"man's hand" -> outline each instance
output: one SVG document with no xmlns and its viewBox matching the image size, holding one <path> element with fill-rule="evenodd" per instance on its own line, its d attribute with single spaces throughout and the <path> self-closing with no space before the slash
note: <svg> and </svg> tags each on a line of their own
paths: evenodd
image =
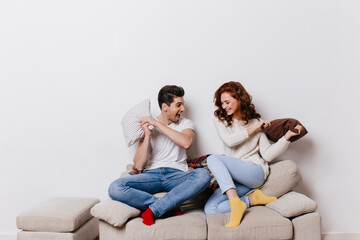
<svg viewBox="0 0 360 240">
<path fill-rule="evenodd" d="M 146 136 L 151 136 L 151 130 L 154 128 L 152 127 L 156 127 L 158 123 L 159 122 L 152 117 L 150 116 L 146 116 L 142 118 L 141 118 L 139 122 Z"/>
<path fill-rule="evenodd" d="M 147 122 L 146 122 L 141 125 L 141 126 L 145 134 L 145 136 L 146 136 L 150 137 L 152 132 L 149 127 L 150 126 L 152 126 Z"/>
<path fill-rule="evenodd" d="M 146 123 L 155 127 L 157 127 L 158 121 L 156 120 L 151 116 L 144 116 L 146 117 L 142 117 L 140 120 L 140 122 L 141 126 L 145 124 Z"/>
</svg>

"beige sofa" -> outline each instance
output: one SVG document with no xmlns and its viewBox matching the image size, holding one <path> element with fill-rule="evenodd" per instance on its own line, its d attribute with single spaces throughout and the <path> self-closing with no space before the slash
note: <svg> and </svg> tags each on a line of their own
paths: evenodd
<svg viewBox="0 0 360 240">
<path fill-rule="evenodd" d="M 184 215 L 180 216 L 157 219 L 154 225 L 150 226 L 143 225 L 141 217 L 139 217 L 140 211 L 125 204 L 110 199 L 100 202 L 91 209 L 91 214 L 95 217 L 99 219 L 99 230 L 100 240 L 139 239 L 207 239 L 211 240 L 226 239 L 244 239 L 249 240 L 256 239 L 260 240 L 273 239 L 321 240 L 320 216 L 316 211 L 317 206 L 315 202 L 302 194 L 292 191 L 301 179 L 301 177 L 295 163 L 289 160 L 285 160 L 270 164 L 270 174 L 267 180 L 261 189 L 265 194 L 278 197 L 279 199 L 265 206 L 257 206 L 249 208 L 246 212 L 240 225 L 233 229 L 223 227 L 229 221 L 229 213 L 225 214 L 205 215 L 203 211 L 204 204 L 211 193 L 207 191 L 184 203 L 181 207 Z M 161 193 L 156 196 L 160 197 L 165 193 Z"/>
</svg>

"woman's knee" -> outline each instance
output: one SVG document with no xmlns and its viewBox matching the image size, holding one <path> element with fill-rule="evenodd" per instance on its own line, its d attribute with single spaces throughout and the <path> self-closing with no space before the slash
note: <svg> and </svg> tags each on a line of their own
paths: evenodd
<svg viewBox="0 0 360 240">
<path fill-rule="evenodd" d="M 208 215 L 209 214 L 217 214 L 219 213 L 216 204 L 209 202 L 207 202 L 204 207 L 204 213 Z"/>
<path fill-rule="evenodd" d="M 215 167 L 218 162 L 220 161 L 217 156 L 218 155 L 212 155 L 208 157 L 207 160 L 207 165 L 210 169 L 211 168 Z"/>
<path fill-rule="evenodd" d="M 205 214 L 213 214 L 212 211 L 212 210 L 209 204 L 205 204 L 204 209 Z"/>
</svg>

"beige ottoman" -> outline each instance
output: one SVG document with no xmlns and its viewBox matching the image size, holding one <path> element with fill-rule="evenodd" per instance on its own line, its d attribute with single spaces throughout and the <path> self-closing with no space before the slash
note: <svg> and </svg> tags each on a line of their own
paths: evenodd
<svg viewBox="0 0 360 240">
<path fill-rule="evenodd" d="M 98 224 L 98 220 L 92 217 L 89 210 L 96 204 L 100 202 L 97 198 L 53 198 L 36 205 L 31 209 L 20 214 L 16 219 L 17 227 L 21 230 L 17 236 L 17 240 L 91 240 L 97 238 L 99 230 Z"/>
</svg>

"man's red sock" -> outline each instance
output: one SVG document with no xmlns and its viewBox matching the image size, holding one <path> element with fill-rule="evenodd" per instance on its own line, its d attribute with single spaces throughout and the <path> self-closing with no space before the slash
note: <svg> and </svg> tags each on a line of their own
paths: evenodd
<svg viewBox="0 0 360 240">
<path fill-rule="evenodd" d="M 144 224 L 149 226 L 154 224 L 155 222 L 155 218 L 154 214 L 150 208 L 149 208 L 141 214 L 142 219 L 143 217 L 143 222 Z"/>
<path fill-rule="evenodd" d="M 184 214 L 182 213 L 181 210 L 179 206 L 177 206 L 171 210 L 172 217 L 173 216 L 180 216 Z"/>
</svg>

